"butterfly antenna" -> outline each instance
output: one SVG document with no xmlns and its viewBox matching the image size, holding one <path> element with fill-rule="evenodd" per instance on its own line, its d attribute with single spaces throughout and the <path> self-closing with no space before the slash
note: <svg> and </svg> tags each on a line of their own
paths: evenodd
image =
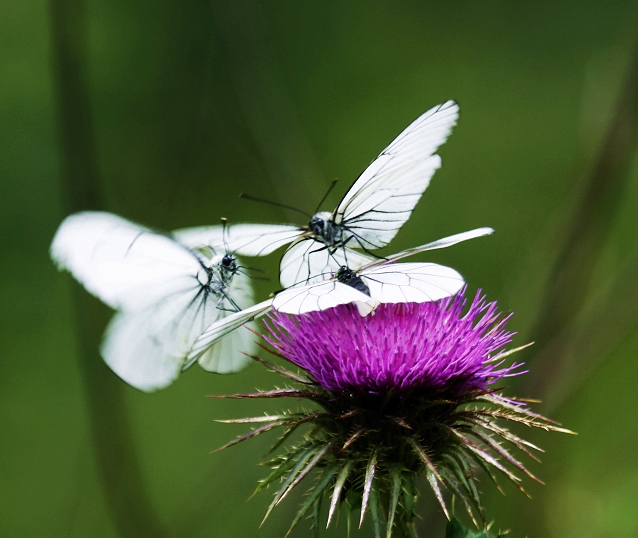
<svg viewBox="0 0 638 538">
<path fill-rule="evenodd" d="M 238 268 L 237 272 L 244 275 L 249 278 L 254 280 L 265 281 L 270 281 L 270 278 L 262 276 L 258 276 L 250 273 L 242 268 Z M 258 271 L 261 272 L 263 271 Z"/>
<path fill-rule="evenodd" d="M 294 207 L 279 203 L 274 201 L 256 197 L 249 195 L 245 193 L 241 193 L 239 197 L 248 200 L 267 204 L 282 208 L 291 210 L 301 214 L 307 217 L 307 218 L 311 218 L 312 216 L 304 211 Z"/>
<path fill-rule="evenodd" d="M 266 273 L 266 271 L 262 269 L 249 266 L 245 266 L 243 265 L 238 268 L 244 269 L 255 272 L 260 273 Z"/>
<path fill-rule="evenodd" d="M 331 184 L 319 203 L 314 213 L 317 213 L 327 198 L 328 196 L 335 186 L 338 180 L 334 179 L 335 180 L 332 180 Z"/>
<path fill-rule="evenodd" d="M 249 266 L 237 266 L 237 272 L 247 276 L 248 277 L 257 280 L 270 281 L 270 278 L 263 276 L 256 276 L 250 272 L 255 272 L 262 275 L 267 273 L 265 270 Z"/>
<path fill-rule="evenodd" d="M 228 228 L 227 227 L 227 218 L 223 217 L 221 218 L 222 226 L 222 238 L 225 251 L 226 255 L 227 254 L 229 253 L 229 249 L 227 241 Z"/>
</svg>

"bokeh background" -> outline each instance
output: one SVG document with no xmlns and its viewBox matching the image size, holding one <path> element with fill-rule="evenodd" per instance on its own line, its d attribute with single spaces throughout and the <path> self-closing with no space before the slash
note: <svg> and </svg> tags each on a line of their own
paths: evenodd
<svg viewBox="0 0 638 538">
<path fill-rule="evenodd" d="M 163 230 L 217 222 L 222 215 L 233 221 L 298 222 L 294 213 L 238 199 L 244 191 L 312 211 L 333 178 L 341 180 L 324 207 L 331 209 L 365 165 L 421 112 L 452 97 L 461 104 L 461 120 L 441 152 L 444 165 L 390 249 L 397 250 L 479 226 L 493 226 L 498 233 L 422 257 L 460 269 L 473 292 L 479 287 L 514 315 L 509 327 L 518 332 L 515 343 L 537 342 L 524 356 L 531 373 L 510 383 L 509 394 L 544 399 L 536 408 L 580 433 L 577 437 L 525 430 L 525 436 L 546 449 L 543 464 L 530 466 L 548 485 L 527 484 L 532 500 L 507 487 L 505 497 L 485 483 L 487 514 L 515 537 L 638 537 L 638 399 L 638 171 L 635 158 L 638 90 L 636 52 L 638 5 L 633 1 L 323 2 L 68 0 L 5 2 L 0 3 L 0 354 L 0 536 L 284 536 L 300 494 L 281 505 L 261 529 L 257 529 L 271 496 L 263 493 L 246 501 L 265 471 L 256 464 L 273 437 L 265 436 L 215 455 L 209 452 L 246 429 L 214 422 L 272 409 L 263 403 L 210 400 L 205 395 L 272 387 L 281 380 L 256 365 L 234 376 L 221 377 L 193 367 L 168 389 L 149 396 L 126 386 L 100 362 L 96 347 L 110 313 L 51 264 L 47 250 L 58 223 L 72 211 L 99 207 Z M 444 520 L 430 493 L 422 495 L 421 536 L 443 537 Z M 277 256 L 254 262 L 268 271 L 274 281 L 255 283 L 260 300 L 276 285 Z M 345 520 L 324 535 L 345 536 Z M 292 535 L 306 537 L 309 527 L 301 525 Z"/>
</svg>

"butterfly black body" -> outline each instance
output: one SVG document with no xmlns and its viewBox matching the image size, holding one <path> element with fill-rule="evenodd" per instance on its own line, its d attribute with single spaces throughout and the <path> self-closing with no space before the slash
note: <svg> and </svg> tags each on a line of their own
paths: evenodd
<svg viewBox="0 0 638 538">
<path fill-rule="evenodd" d="M 211 263 L 207 264 L 201 260 L 197 252 L 189 249 L 195 256 L 202 267 L 197 274 L 197 279 L 201 287 L 200 291 L 197 295 L 198 299 L 202 293 L 204 302 L 209 295 L 213 295 L 217 301 L 217 308 L 221 310 L 234 312 L 240 310 L 239 306 L 235 302 L 228 294 L 228 291 L 233 279 L 238 272 L 237 260 L 234 254 L 227 253 L 216 263 Z M 225 300 L 230 304 L 230 309 L 224 305 Z"/>
<path fill-rule="evenodd" d="M 341 266 L 337 274 L 337 281 L 341 283 L 345 284 L 369 296 L 370 296 L 370 292 L 369 288 L 357 274 L 352 270 L 345 266 Z"/>
<path fill-rule="evenodd" d="M 322 242 L 332 253 L 337 248 L 345 245 L 344 238 L 345 227 L 334 222 L 332 214 L 328 212 L 319 212 L 312 217 L 306 229 L 306 234 L 313 239 Z"/>
</svg>

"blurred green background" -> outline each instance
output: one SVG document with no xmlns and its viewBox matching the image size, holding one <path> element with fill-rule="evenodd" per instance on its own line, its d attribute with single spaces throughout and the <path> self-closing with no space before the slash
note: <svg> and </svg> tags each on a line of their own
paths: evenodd
<svg viewBox="0 0 638 538">
<path fill-rule="evenodd" d="M 300 494 L 286 501 L 261 529 L 257 529 L 271 496 L 266 492 L 246 501 L 266 470 L 256 464 L 273 437 L 265 436 L 215 455 L 209 452 L 246 429 L 213 422 L 268 410 L 264 403 L 209 400 L 205 395 L 269 388 L 282 381 L 255 365 L 235 376 L 216 376 L 194 367 L 165 391 L 148 396 L 126 386 L 100 362 L 96 347 L 110 312 L 52 267 L 47 250 L 57 225 L 73 209 L 100 207 L 162 230 L 216 222 L 224 215 L 232 221 L 280 222 L 295 219 L 294 214 L 238 199 L 243 190 L 312 211 L 332 179 L 341 179 L 325 206 L 331 209 L 365 165 L 421 112 L 452 97 L 461 103 L 461 121 L 441 151 L 444 165 L 390 249 L 397 250 L 479 226 L 493 226 L 498 233 L 423 258 L 454 266 L 464 274 L 472 292 L 479 287 L 515 315 L 510 324 L 518 345 L 533 339 L 537 343 L 524 357 L 531 372 L 508 387 L 509 394 L 544 399 L 536 408 L 580 433 L 577 437 L 525 430 L 525 436 L 546 449 L 543 464 L 530 466 L 548 485 L 527 484 L 532 500 L 507 487 L 503 497 L 487 482 L 484 489 L 488 515 L 515 537 L 638 537 L 638 401 L 635 396 L 638 377 L 638 170 L 634 157 L 637 101 L 635 52 L 638 5 L 630 1 L 532 2 L 238 2 L 113 0 L 108 2 L 68 0 L 4 2 L 0 19 L 0 328 L 0 430 L 0 536 L 284 536 Z M 421 536 L 443 537 L 444 520 L 431 494 L 423 491 Z M 278 259 L 259 260 L 274 282 L 256 284 L 260 301 L 273 289 Z M 345 536 L 344 519 L 325 536 Z M 309 528 L 300 526 L 292 535 L 306 536 Z"/>
</svg>

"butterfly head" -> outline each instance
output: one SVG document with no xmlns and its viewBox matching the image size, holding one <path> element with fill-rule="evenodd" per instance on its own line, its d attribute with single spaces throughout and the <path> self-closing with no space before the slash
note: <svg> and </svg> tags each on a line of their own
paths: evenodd
<svg viewBox="0 0 638 538">
<path fill-rule="evenodd" d="M 223 257 L 220 263 L 220 267 L 222 274 L 232 276 L 237 270 L 237 262 L 236 257 L 232 254 L 227 253 Z"/>
<path fill-rule="evenodd" d="M 332 244 L 334 237 L 334 232 L 335 228 L 331 219 L 331 213 L 327 212 L 318 212 L 313 216 L 308 225 L 308 228 L 312 236 L 316 239 L 324 242 L 328 244 Z"/>
<path fill-rule="evenodd" d="M 346 266 L 341 266 L 337 272 L 336 277 L 339 282 L 343 283 L 347 283 L 347 281 L 353 278 L 356 278 L 356 273 L 352 270 Z"/>
</svg>

